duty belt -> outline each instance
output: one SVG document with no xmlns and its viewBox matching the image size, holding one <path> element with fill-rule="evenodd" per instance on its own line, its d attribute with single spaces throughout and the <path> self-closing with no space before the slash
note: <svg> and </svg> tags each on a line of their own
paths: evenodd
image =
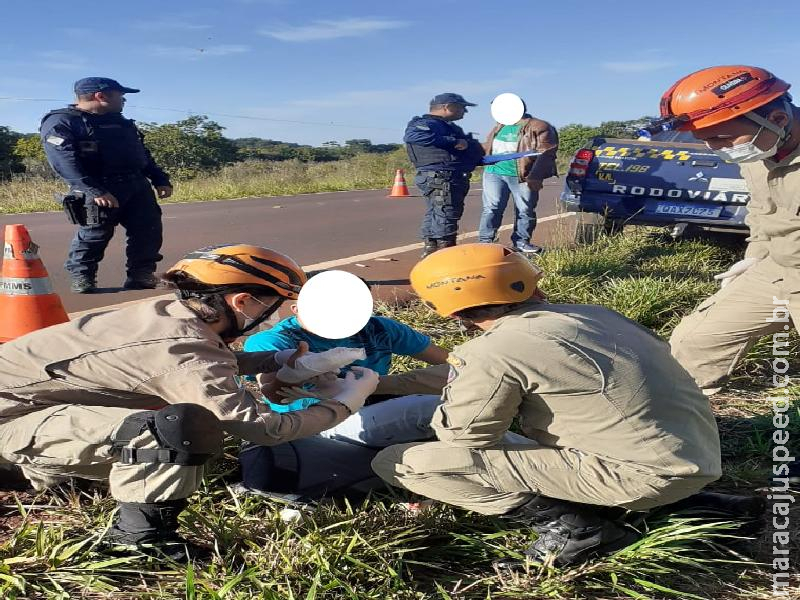
<svg viewBox="0 0 800 600">
<path fill-rule="evenodd" d="M 438 175 L 444 178 L 451 179 L 457 177 L 468 177 L 468 173 L 460 171 L 440 170 L 432 170 L 429 169 L 425 170 L 420 170 L 419 173 L 422 174 L 427 174 Z"/>
<path fill-rule="evenodd" d="M 101 175 L 100 179 L 105 182 L 119 182 L 132 180 L 141 178 L 145 177 L 144 172 L 138 171 L 140 172 L 130 172 L 107 174 Z"/>
</svg>

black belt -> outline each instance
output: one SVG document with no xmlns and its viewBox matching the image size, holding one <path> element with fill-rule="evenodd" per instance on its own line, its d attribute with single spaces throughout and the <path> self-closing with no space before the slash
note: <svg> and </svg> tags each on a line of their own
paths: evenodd
<svg viewBox="0 0 800 600">
<path fill-rule="evenodd" d="M 127 173 L 122 173 L 104 174 L 100 176 L 100 179 L 105 182 L 114 182 L 127 181 L 131 180 L 145 177 L 144 173 L 140 172 L 125 172 Z"/>
<path fill-rule="evenodd" d="M 427 173 L 440 175 L 445 176 L 449 178 L 453 178 L 455 176 L 459 176 L 466 177 L 470 174 L 462 171 L 442 170 L 429 170 L 431 169 L 423 170 L 425 169 L 419 171 L 419 173 Z"/>
</svg>

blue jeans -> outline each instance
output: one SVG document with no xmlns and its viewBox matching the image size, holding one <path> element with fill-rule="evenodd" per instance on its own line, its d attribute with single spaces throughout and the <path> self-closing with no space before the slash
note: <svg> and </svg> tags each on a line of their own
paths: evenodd
<svg viewBox="0 0 800 600">
<path fill-rule="evenodd" d="M 431 395 L 415 394 L 386 400 L 364 407 L 356 413 L 332 428 L 322 432 L 320 436 L 378 448 L 382 448 L 396 444 L 433 439 L 435 435 L 430 424 L 434 412 L 441 402 L 440 395 Z"/>
<path fill-rule="evenodd" d="M 436 435 L 431 426 L 432 415 L 441 403 L 440 395 L 413 394 L 390 399 L 366 406 L 334 427 L 320 433 L 322 437 L 375 448 L 384 448 L 392 445 L 434 439 Z M 532 444 L 537 443 L 518 434 L 508 431 L 504 437 L 505 443 L 523 443 Z"/>
<path fill-rule="evenodd" d="M 536 225 L 536 207 L 539 196 L 538 192 L 531 191 L 525 182 L 519 182 L 517 176 L 503 176 L 484 171 L 483 176 L 483 191 L 482 195 L 483 207 L 479 229 L 479 242 L 493 242 L 501 223 L 510 196 L 514 198 L 515 216 L 514 228 L 511 238 L 512 244 L 529 243 Z"/>
</svg>

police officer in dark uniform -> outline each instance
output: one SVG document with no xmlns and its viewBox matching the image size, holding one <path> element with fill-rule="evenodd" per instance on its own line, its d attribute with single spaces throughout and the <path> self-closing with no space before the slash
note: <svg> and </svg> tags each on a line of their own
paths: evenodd
<svg viewBox="0 0 800 600">
<path fill-rule="evenodd" d="M 124 283 L 124 289 L 153 289 L 158 284 L 154 274 L 157 262 L 163 258 L 159 253 L 162 243 L 161 211 L 152 187 L 163 200 L 173 193 L 168 175 L 157 166 L 143 143 L 143 137 L 133 121 L 122 116 L 126 93 L 138 93 L 138 89 L 126 88 L 111 78 L 89 77 L 75 82 L 76 104 L 49 112 L 42 120 L 40 131 L 45 152 L 52 169 L 70 185 L 70 192 L 63 199 L 71 221 L 80 225 L 71 245 L 65 267 L 72 277 L 71 290 L 77 293 L 90 293 L 96 289 L 97 268 L 118 223 L 125 228 L 127 239 L 127 277 Z"/>
<path fill-rule="evenodd" d="M 428 114 L 414 117 L 407 126 L 404 137 L 409 158 L 417 169 L 415 183 L 427 200 L 427 209 L 422 222 L 421 235 L 425 244 L 423 258 L 441 248 L 455 245 L 459 220 L 463 214 L 465 198 L 469 190 L 469 175 L 480 162 L 484 154 L 483 146 L 452 122 L 463 118 L 467 111 L 467 107 L 476 105 L 465 100 L 460 94 L 444 93 L 436 96 L 431 100 Z"/>
</svg>

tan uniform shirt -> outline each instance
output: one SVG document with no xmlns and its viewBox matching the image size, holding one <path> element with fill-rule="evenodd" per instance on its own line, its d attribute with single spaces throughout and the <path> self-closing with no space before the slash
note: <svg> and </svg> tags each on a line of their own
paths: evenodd
<svg viewBox="0 0 800 600">
<path fill-rule="evenodd" d="M 220 337 L 179 301 L 167 299 L 148 300 L 120 310 L 96 313 L 32 333 L 0 346 L 0 423 L 57 404 L 72 404 L 117 407 L 146 410 L 176 403 L 196 403 L 209 409 L 220 419 L 225 430 L 238 437 L 265 445 L 272 445 L 318 433 L 337 424 L 349 416 L 347 408 L 335 401 L 324 401 L 303 411 L 275 414 L 264 404 L 255 400 L 238 382 L 235 375 L 277 370 L 271 353 L 236 354 L 229 350 Z"/>
<path fill-rule="evenodd" d="M 498 320 L 488 332 L 454 349 L 449 360 L 453 368 L 449 385 L 445 389 L 442 404 L 431 421 L 439 439 L 455 446 L 486 448 L 497 444 L 516 418 L 525 435 L 542 444 L 594 454 L 645 468 L 648 472 L 668 476 L 719 476 L 721 470 L 719 436 L 710 405 L 688 374 L 672 357 L 668 345 L 648 330 L 613 311 L 599 306 L 550 304 L 530 302 Z"/>
<path fill-rule="evenodd" d="M 778 163 L 769 160 L 741 164 L 741 172 L 746 181 L 751 194 L 746 221 L 751 230 L 746 257 L 763 258 L 770 256 L 777 265 L 796 271 L 800 266 L 800 147 L 791 154 Z"/>
</svg>

